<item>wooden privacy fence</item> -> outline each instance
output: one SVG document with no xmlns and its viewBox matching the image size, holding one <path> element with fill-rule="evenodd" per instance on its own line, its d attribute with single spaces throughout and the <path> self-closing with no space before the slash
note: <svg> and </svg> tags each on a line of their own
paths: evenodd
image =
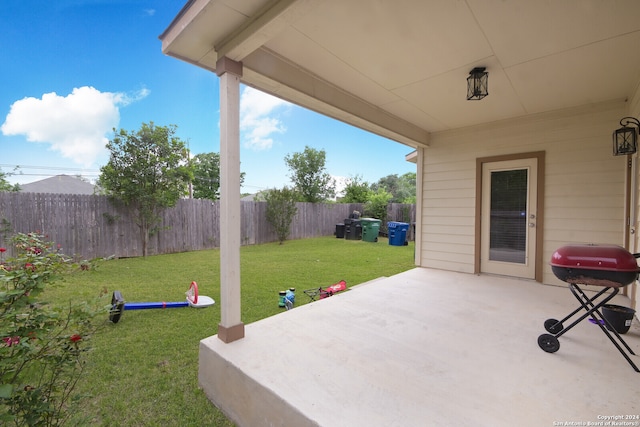
<svg viewBox="0 0 640 427">
<path fill-rule="evenodd" d="M 60 245 L 62 253 L 88 259 L 103 257 L 134 257 L 142 255 L 140 232 L 127 208 L 114 204 L 105 196 L 88 195 L 0 192 L 0 246 L 8 247 L 7 238 L 15 232 L 40 232 L 46 235 L 48 240 Z M 149 238 L 148 255 L 192 251 L 219 247 L 220 231 L 219 202 L 200 199 L 181 199 L 174 208 L 166 209 L 162 215 L 159 231 Z M 298 211 L 292 223 L 289 239 L 296 239 L 334 235 L 336 224 L 344 221 L 354 210 L 363 211 L 363 204 L 327 204 L 297 203 Z M 241 202 L 241 245 L 250 245 L 277 241 L 277 236 L 266 220 L 266 202 Z M 415 205 L 390 204 L 388 208 L 387 219 L 412 223 L 415 219 Z"/>
</svg>

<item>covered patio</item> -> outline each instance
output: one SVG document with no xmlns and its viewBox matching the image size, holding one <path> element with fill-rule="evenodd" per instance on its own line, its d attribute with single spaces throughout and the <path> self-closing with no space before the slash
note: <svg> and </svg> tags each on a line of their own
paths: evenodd
<svg viewBox="0 0 640 427">
<path fill-rule="evenodd" d="M 240 426 L 380 426 L 469 425 L 491 426 L 616 425 L 608 421 L 640 424 L 640 420 L 609 417 L 639 416 L 640 378 L 594 324 L 584 321 L 560 338 L 560 351 L 546 354 L 536 344 L 546 318 L 564 318 L 578 303 L 547 264 L 555 249 L 573 243 L 617 244 L 638 253 L 640 218 L 640 170 L 631 151 L 612 154 L 612 131 L 640 114 L 640 20 L 640 2 L 584 0 L 559 2 L 458 0 L 403 1 L 337 0 L 189 0 L 161 36 L 163 53 L 214 72 L 219 78 L 221 182 L 221 318 L 217 335 L 201 341 L 199 380 L 208 397 Z M 417 175 L 415 270 L 356 287 L 346 292 L 246 326 L 242 323 L 240 301 L 240 85 L 249 86 L 415 149 Z M 506 201 L 524 199 L 519 207 L 493 208 L 493 195 L 504 188 L 492 186 L 501 174 L 522 177 L 520 192 Z M 495 249 L 514 249 L 509 245 L 492 247 L 492 235 L 503 237 L 525 236 L 517 262 L 494 258 Z M 514 213 L 522 230 L 512 236 L 491 219 L 494 211 Z M 638 301 L 635 283 L 616 303 L 634 307 Z M 625 338 L 635 351 L 640 353 L 640 331 L 635 324 Z M 487 72 L 481 93 L 471 90 L 477 68 Z"/>
<path fill-rule="evenodd" d="M 543 323 L 549 317 L 562 318 L 579 305 L 566 286 L 543 286 L 533 281 L 486 275 L 475 275 L 433 269 L 417 268 L 401 274 L 356 286 L 348 291 L 245 326 L 246 338 L 226 344 L 214 336 L 201 341 L 199 380 L 210 399 L 240 426 L 422 426 L 426 425 L 525 426 L 580 425 L 606 425 L 611 416 L 640 415 L 640 377 L 611 344 L 597 326 L 584 320 L 560 339 L 560 351 L 549 355 L 537 346 L 537 337 L 544 332 Z M 640 353 L 640 330 L 635 319 L 624 339 L 636 353 Z M 616 296 L 615 303 L 629 306 L 628 297 Z M 639 424 L 640 419 L 617 419 L 623 421 Z M 636 365 L 640 363 L 639 356 L 631 356 Z M 307 298 L 301 292 L 297 299 Z"/>
</svg>

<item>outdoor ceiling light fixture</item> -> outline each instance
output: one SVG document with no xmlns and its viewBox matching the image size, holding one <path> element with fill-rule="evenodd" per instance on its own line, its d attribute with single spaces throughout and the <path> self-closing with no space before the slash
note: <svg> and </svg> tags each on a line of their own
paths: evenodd
<svg viewBox="0 0 640 427">
<path fill-rule="evenodd" d="M 476 67 L 471 70 L 467 79 L 467 100 L 480 100 L 488 95 L 488 73 L 485 67 Z"/>
<path fill-rule="evenodd" d="M 613 136 L 613 152 L 614 156 L 634 154 L 637 149 L 637 138 L 640 127 L 640 121 L 633 117 L 625 117 L 620 120 L 620 124 L 622 127 L 614 131 Z M 631 124 L 636 127 L 627 126 Z"/>
</svg>

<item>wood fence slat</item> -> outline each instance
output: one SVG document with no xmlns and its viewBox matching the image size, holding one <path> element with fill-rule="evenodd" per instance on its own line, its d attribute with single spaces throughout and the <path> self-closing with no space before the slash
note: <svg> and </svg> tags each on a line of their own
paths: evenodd
<svg viewBox="0 0 640 427">
<path fill-rule="evenodd" d="M 61 251 L 68 255 L 86 259 L 101 257 L 133 257 L 142 255 L 140 232 L 128 208 L 111 202 L 106 196 L 88 195 L 0 192 L 0 246 L 11 250 L 7 241 L 13 233 L 41 232 L 51 241 L 60 245 Z M 174 208 L 167 209 L 161 214 L 160 230 L 149 238 L 148 255 L 208 249 L 219 247 L 220 237 L 220 205 L 218 201 L 199 199 L 181 199 Z M 363 204 L 324 204 L 296 203 L 297 212 L 292 224 L 289 239 L 296 239 L 334 235 L 336 224 L 341 223 L 355 210 L 363 212 Z M 251 245 L 277 241 L 276 233 L 266 220 L 266 202 L 241 202 L 241 245 Z M 388 205 L 387 219 L 413 223 L 415 219 L 415 205 Z"/>
</svg>

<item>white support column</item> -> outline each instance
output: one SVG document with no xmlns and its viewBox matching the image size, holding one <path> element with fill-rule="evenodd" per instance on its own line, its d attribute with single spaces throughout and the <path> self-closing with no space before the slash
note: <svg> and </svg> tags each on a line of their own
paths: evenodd
<svg viewBox="0 0 640 427">
<path fill-rule="evenodd" d="M 424 205 L 423 183 L 425 147 L 419 147 L 416 149 L 417 153 L 417 158 L 416 165 L 417 163 L 416 176 L 416 216 L 415 221 L 416 221 L 414 241 L 415 246 L 414 261 L 416 266 L 422 266 L 422 229 L 423 211 Z"/>
<path fill-rule="evenodd" d="M 240 245 L 241 241 L 240 194 L 239 104 L 239 92 L 240 78 L 242 74 L 242 64 L 225 57 L 218 59 L 215 71 L 220 78 L 220 211 L 220 238 L 221 320 L 218 330 L 218 338 L 226 343 L 240 339 L 244 337 L 244 325 L 241 321 L 240 278 Z"/>
</svg>

